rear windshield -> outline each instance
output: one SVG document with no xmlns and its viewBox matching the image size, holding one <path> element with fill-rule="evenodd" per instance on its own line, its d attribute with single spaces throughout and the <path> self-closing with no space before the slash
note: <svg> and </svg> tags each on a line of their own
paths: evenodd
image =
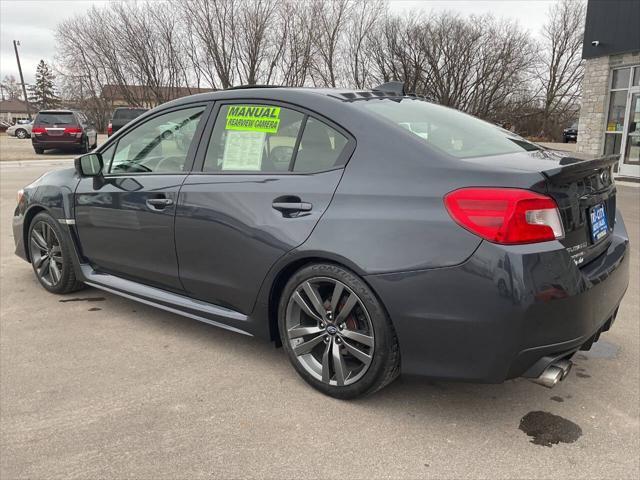
<svg viewBox="0 0 640 480">
<path fill-rule="evenodd" d="M 116 119 L 131 120 L 141 115 L 147 111 L 146 109 L 119 109 L 114 111 L 113 118 Z"/>
<path fill-rule="evenodd" d="M 50 112 L 46 113 L 38 113 L 34 123 L 39 124 L 55 124 L 59 125 L 70 124 L 75 124 L 77 123 L 74 117 L 73 113 L 67 112 Z"/>
<path fill-rule="evenodd" d="M 540 147 L 506 130 L 456 110 L 416 99 L 405 98 L 401 100 L 395 99 L 374 99 L 354 102 L 354 105 L 380 116 L 409 131 L 431 146 L 435 147 L 454 157 L 463 158 L 497 155 L 542 149 Z"/>
</svg>

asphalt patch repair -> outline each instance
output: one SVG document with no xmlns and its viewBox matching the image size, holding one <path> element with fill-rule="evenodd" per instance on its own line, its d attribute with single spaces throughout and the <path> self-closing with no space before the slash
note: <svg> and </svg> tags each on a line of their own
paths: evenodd
<svg viewBox="0 0 640 480">
<path fill-rule="evenodd" d="M 562 417 L 547 412 L 539 411 L 532 411 L 527 414 L 521 419 L 519 427 L 522 431 L 532 438 L 531 443 L 544 446 L 550 447 L 554 444 L 563 443 L 574 443 L 582 434 L 582 430 L 580 426 Z"/>
</svg>

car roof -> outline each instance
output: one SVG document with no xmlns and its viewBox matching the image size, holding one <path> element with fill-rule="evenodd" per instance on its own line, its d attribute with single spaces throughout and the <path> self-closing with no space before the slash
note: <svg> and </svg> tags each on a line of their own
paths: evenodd
<svg viewBox="0 0 640 480">
<path fill-rule="evenodd" d="M 312 102 L 321 98 L 330 98 L 338 101 L 347 102 L 377 98 L 427 98 L 412 94 L 403 95 L 393 91 L 375 90 L 358 90 L 339 88 L 295 87 L 267 86 L 257 86 L 240 86 L 212 92 L 207 92 L 184 97 L 171 101 L 164 105 L 176 106 L 197 101 L 210 101 L 223 100 L 260 98 L 267 99 L 272 96 L 274 100 L 287 101 L 287 97 L 298 99 L 304 97 Z"/>
</svg>

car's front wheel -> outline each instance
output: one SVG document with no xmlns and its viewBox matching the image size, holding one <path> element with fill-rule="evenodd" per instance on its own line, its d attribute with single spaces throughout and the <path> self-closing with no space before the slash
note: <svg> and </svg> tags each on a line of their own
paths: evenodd
<svg viewBox="0 0 640 480">
<path fill-rule="evenodd" d="M 394 380 L 399 374 L 400 357 L 398 344 L 394 329 L 381 304 L 364 281 L 351 271 L 333 264 L 314 264 L 303 268 L 294 274 L 285 287 L 279 306 L 279 326 L 282 342 L 290 360 L 302 378 L 315 388 L 333 397 L 347 399 L 375 392 Z"/>
<path fill-rule="evenodd" d="M 52 293 L 63 294 L 78 290 L 83 287 L 82 283 L 77 281 L 71 258 L 71 251 L 57 221 L 47 213 L 41 212 L 35 216 L 29 227 L 28 236 L 28 245 L 32 266 L 38 280 L 45 289 Z"/>
</svg>

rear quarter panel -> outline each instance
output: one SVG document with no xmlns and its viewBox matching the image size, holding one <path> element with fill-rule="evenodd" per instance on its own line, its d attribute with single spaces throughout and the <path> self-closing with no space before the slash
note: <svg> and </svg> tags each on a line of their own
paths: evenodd
<svg viewBox="0 0 640 480">
<path fill-rule="evenodd" d="M 460 264 L 470 257 L 481 242 L 480 238 L 464 229 L 453 221 L 444 207 L 443 198 L 445 194 L 458 188 L 469 186 L 507 186 L 527 188 L 543 179 L 538 173 L 528 173 L 506 167 L 500 170 L 480 164 L 470 164 L 447 156 L 427 146 L 415 135 L 368 116 L 365 121 L 355 122 L 350 127 L 357 139 L 358 146 L 346 169 L 332 202 L 312 234 L 301 248 L 310 251 L 326 251 L 348 259 L 366 274 L 374 274 L 435 268 Z"/>
</svg>

